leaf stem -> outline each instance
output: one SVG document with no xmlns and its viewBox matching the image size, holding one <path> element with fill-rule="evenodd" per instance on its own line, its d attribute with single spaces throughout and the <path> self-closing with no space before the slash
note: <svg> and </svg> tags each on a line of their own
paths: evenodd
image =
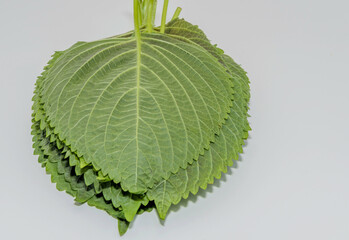
<svg viewBox="0 0 349 240">
<path fill-rule="evenodd" d="M 181 7 L 178 7 L 175 12 L 171 20 L 173 20 L 179 17 L 180 13 L 181 13 L 182 9 Z"/>
<path fill-rule="evenodd" d="M 153 0 L 154 2 L 152 12 L 152 23 L 154 27 L 154 25 L 156 16 L 157 4 L 157 0 Z"/>
<path fill-rule="evenodd" d="M 134 20 L 135 34 L 137 39 L 140 39 L 140 28 L 141 22 L 140 17 L 141 11 L 140 7 L 139 0 L 134 0 Z"/>
<path fill-rule="evenodd" d="M 150 34 L 152 32 L 153 28 L 153 13 L 152 15 L 154 6 L 154 0 L 148 0 L 148 3 L 146 11 L 147 11 L 147 30 Z"/>
<path fill-rule="evenodd" d="M 165 32 L 165 28 L 167 13 L 169 0 L 164 0 L 164 3 L 162 15 L 161 26 L 160 33 L 164 33 Z"/>
</svg>

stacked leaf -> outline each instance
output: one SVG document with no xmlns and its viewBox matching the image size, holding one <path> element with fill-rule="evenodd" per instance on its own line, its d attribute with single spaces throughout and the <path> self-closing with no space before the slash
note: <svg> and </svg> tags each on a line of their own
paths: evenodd
<svg viewBox="0 0 349 240">
<path fill-rule="evenodd" d="M 74 197 L 77 202 L 86 203 L 104 211 L 119 220 L 119 234 L 124 234 L 135 215 L 156 208 L 161 219 L 165 218 L 171 204 L 178 204 L 180 200 L 198 192 L 199 188 L 204 189 L 230 167 L 238 157 L 250 129 L 248 121 L 249 82 L 245 72 L 228 56 L 211 43 L 199 28 L 183 20 L 176 18 L 167 24 L 163 34 L 159 28 L 154 28 L 153 32 L 147 32 L 144 28 L 122 35 L 92 42 L 79 42 L 67 50 L 55 53 L 42 74 L 37 80 L 34 99 L 32 130 L 35 154 L 39 155 L 39 161 L 60 191 L 65 191 Z"/>
</svg>

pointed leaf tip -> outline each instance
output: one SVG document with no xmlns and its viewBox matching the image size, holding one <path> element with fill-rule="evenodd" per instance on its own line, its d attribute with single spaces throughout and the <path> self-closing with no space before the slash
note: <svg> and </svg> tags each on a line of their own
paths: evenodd
<svg viewBox="0 0 349 240">
<path fill-rule="evenodd" d="M 129 227 L 129 225 L 130 223 L 124 220 L 120 220 L 119 218 L 118 223 L 118 229 L 120 236 L 123 236 L 127 231 Z"/>
</svg>

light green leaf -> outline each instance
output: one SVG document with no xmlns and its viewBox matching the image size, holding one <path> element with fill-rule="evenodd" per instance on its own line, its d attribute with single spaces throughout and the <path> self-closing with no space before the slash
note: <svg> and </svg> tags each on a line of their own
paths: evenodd
<svg viewBox="0 0 349 240">
<path fill-rule="evenodd" d="M 182 19 L 177 19 L 181 8 L 177 9 L 172 21 L 165 26 L 168 1 L 164 4 L 161 27 L 154 27 L 156 0 L 143 1 L 134 0 L 135 30 L 113 37 L 91 42 L 78 42 L 67 50 L 55 53 L 42 74 L 37 80 L 33 99 L 32 130 L 34 154 L 39 155 L 38 161 L 50 176 L 58 190 L 68 192 L 78 203 L 85 203 L 105 211 L 118 220 L 119 233 L 123 236 L 136 215 L 157 208 L 160 218 L 164 219 L 171 205 L 178 204 L 180 200 L 198 192 L 200 188 L 204 189 L 222 176 L 239 156 L 249 131 L 248 115 L 250 95 L 249 81 L 245 71 L 220 49 L 216 45 L 212 45 L 202 30 Z"/>
<path fill-rule="evenodd" d="M 155 183 L 163 178 L 167 179 L 173 173 L 193 162 L 209 145 L 225 120 L 231 104 L 232 88 L 230 77 L 216 59 L 200 46 L 186 43 L 162 34 L 143 34 L 140 40 L 133 37 L 109 39 L 76 45 L 64 52 L 54 65 L 45 80 L 42 92 L 42 99 L 48 120 L 61 139 L 89 163 L 116 182 L 120 182 L 123 189 L 135 193 L 143 193 Z"/>
</svg>

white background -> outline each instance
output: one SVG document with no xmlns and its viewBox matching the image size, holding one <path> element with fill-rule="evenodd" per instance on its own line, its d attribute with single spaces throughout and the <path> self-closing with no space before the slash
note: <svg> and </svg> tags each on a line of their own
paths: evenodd
<svg viewBox="0 0 349 240">
<path fill-rule="evenodd" d="M 137 217 L 128 232 L 122 239 L 129 240 L 147 239 L 186 240 L 234 239 L 245 240 L 286 240 L 290 239 L 349 240 L 349 159 L 348 154 L 349 136 L 349 2 L 345 0 L 231 0 L 171 0 L 169 12 L 171 16 L 177 6 L 184 7 L 181 16 L 202 28 L 211 40 L 216 43 L 246 69 L 251 80 L 251 101 L 250 120 L 253 130 L 239 162 L 223 178 L 208 189 L 172 208 L 166 221 L 161 224 L 155 211 Z M 31 99 L 35 81 L 54 50 L 64 50 L 79 40 L 90 41 L 126 32 L 133 28 L 132 0 L 21 0 L 0 0 L 0 157 L 1 161 L 0 188 L 0 239 L 31 239 L 40 240 L 101 239 L 106 240 L 119 239 L 116 221 L 103 212 L 87 206 L 75 206 L 72 197 L 57 191 L 33 154 L 30 132 L 31 120 Z"/>
</svg>

